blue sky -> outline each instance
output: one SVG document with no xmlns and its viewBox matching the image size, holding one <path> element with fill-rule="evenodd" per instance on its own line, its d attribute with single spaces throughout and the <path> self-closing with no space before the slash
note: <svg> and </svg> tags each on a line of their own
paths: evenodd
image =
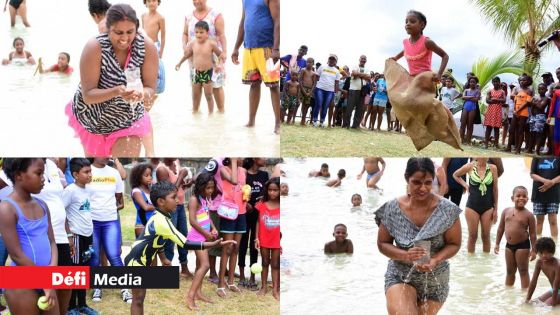
<svg viewBox="0 0 560 315">
<path fill-rule="evenodd" d="M 331 52 L 339 56 L 339 65 L 355 66 L 361 54 L 368 56 L 368 68 L 381 72 L 386 58 L 396 55 L 402 48 L 402 40 L 407 37 L 404 27 L 406 12 L 411 9 L 423 12 L 427 17 L 428 23 L 424 33 L 431 38 L 450 55 L 448 67 L 452 68 L 457 78 L 462 79 L 479 57 L 493 57 L 504 51 L 508 51 L 512 48 L 504 41 L 502 36 L 493 32 L 491 27 L 483 19 L 475 7 L 467 0 L 442 1 L 438 0 L 394 0 L 390 1 L 372 0 L 325 0 L 319 1 L 283 0 L 282 5 L 281 46 L 283 54 L 294 53 L 301 44 L 306 44 L 309 48 L 308 57 L 313 57 L 318 61 L 324 63 Z M 553 73 L 560 64 L 560 52 L 553 48 L 543 56 L 543 68 Z M 433 69 L 438 69 L 441 60 L 438 55 L 433 55 Z M 508 82 L 515 77 L 503 76 Z"/>
</svg>

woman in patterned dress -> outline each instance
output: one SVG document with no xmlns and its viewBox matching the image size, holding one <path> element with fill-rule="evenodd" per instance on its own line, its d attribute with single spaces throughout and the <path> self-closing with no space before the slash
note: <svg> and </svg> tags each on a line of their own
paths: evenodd
<svg viewBox="0 0 560 315">
<path fill-rule="evenodd" d="M 390 258 L 385 276 L 385 290 L 387 302 L 387 309 L 389 314 L 414 314 L 419 313 L 436 314 L 443 305 L 449 292 L 449 264 L 447 260 L 452 257 L 458 252 L 461 242 L 461 227 L 459 217 L 461 210 L 454 204 L 448 200 L 436 195 L 431 191 L 435 173 L 433 162 L 428 158 L 409 158 L 404 176 L 407 183 L 408 191 L 407 195 L 396 198 L 386 203 L 375 212 L 375 220 L 379 227 L 377 245 L 381 253 Z M 430 246 L 429 254 L 415 242 L 420 241 L 430 241 Z M 427 262 L 414 263 L 426 255 L 430 258 Z"/>
<path fill-rule="evenodd" d="M 88 42 L 83 50 L 80 63 L 81 82 L 72 102 L 67 105 L 66 112 L 69 117 L 69 124 L 80 138 L 86 156 L 138 156 L 140 152 L 141 138 L 151 136 L 151 122 L 147 112 L 156 88 L 158 64 L 158 57 L 155 45 L 138 32 L 139 22 L 135 12 L 129 5 L 119 4 L 111 6 L 106 15 L 107 33 L 102 33 Z M 136 77 L 140 86 L 127 86 L 127 77 L 130 85 L 131 77 Z"/>
<path fill-rule="evenodd" d="M 488 105 L 484 121 L 484 126 L 486 126 L 485 141 L 485 148 L 488 148 L 488 144 L 492 130 L 494 130 L 494 145 L 497 150 L 499 147 L 499 132 L 502 125 L 502 107 L 506 102 L 506 96 L 504 92 L 501 87 L 501 82 L 499 76 L 492 79 L 493 88 L 487 94 L 486 101 Z"/>
</svg>

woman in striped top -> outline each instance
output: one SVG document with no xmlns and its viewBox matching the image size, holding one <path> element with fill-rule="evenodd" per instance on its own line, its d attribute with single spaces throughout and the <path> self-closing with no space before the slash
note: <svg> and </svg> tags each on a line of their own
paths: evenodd
<svg viewBox="0 0 560 315">
<path fill-rule="evenodd" d="M 80 64 L 81 82 L 72 102 L 66 107 L 66 112 L 69 117 L 69 124 L 80 138 L 87 156 L 138 156 L 140 152 L 141 138 L 151 136 L 151 121 L 146 112 L 149 108 L 148 104 L 154 94 L 157 78 L 158 60 L 157 51 L 154 44 L 138 32 L 139 22 L 135 12 L 128 4 L 113 5 L 107 12 L 106 19 L 108 33 L 102 33 L 87 43 L 82 53 Z M 136 74 L 138 86 L 132 87 L 130 81 L 127 88 L 127 75 L 129 79 Z"/>
<path fill-rule="evenodd" d="M 213 175 L 209 173 L 201 173 L 197 178 L 195 184 L 194 193 L 190 198 L 188 206 L 189 210 L 189 221 L 192 227 L 187 236 L 187 240 L 191 242 L 202 242 L 216 240 L 218 233 L 209 216 L 209 210 L 212 205 L 212 200 L 217 196 L 216 185 Z M 195 251 L 198 269 L 197 269 L 190 289 L 187 296 L 187 304 L 190 310 L 197 310 L 195 299 L 211 302 L 209 298 L 203 295 L 201 290 L 203 278 L 210 268 L 208 250 L 204 249 Z"/>
</svg>

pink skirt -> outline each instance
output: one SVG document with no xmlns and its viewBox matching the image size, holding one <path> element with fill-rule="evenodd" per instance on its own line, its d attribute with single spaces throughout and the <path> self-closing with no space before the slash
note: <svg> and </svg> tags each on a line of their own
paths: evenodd
<svg viewBox="0 0 560 315">
<path fill-rule="evenodd" d="M 82 144 L 88 156 L 97 157 L 107 157 L 111 156 L 112 147 L 119 138 L 130 136 L 135 136 L 142 137 L 149 134 L 151 131 L 151 121 L 148 112 L 145 112 L 144 116 L 127 128 L 119 130 L 109 134 L 92 134 L 83 127 L 72 112 L 72 100 L 66 105 L 65 112 L 69 119 L 68 124 L 75 132 L 75 137 L 80 138 Z"/>
</svg>

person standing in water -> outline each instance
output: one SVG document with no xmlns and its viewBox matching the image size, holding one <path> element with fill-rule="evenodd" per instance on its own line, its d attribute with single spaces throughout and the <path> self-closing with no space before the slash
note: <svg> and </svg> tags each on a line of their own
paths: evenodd
<svg viewBox="0 0 560 315">
<path fill-rule="evenodd" d="M 15 27 L 15 23 L 16 15 L 19 15 L 22 19 L 22 21 L 25 26 L 26 27 L 30 27 L 30 25 L 27 19 L 27 9 L 26 0 L 7 0 L 5 1 L 4 12 L 5 12 L 7 8 L 8 2 L 9 4 L 10 20 L 11 27 Z"/>
</svg>

